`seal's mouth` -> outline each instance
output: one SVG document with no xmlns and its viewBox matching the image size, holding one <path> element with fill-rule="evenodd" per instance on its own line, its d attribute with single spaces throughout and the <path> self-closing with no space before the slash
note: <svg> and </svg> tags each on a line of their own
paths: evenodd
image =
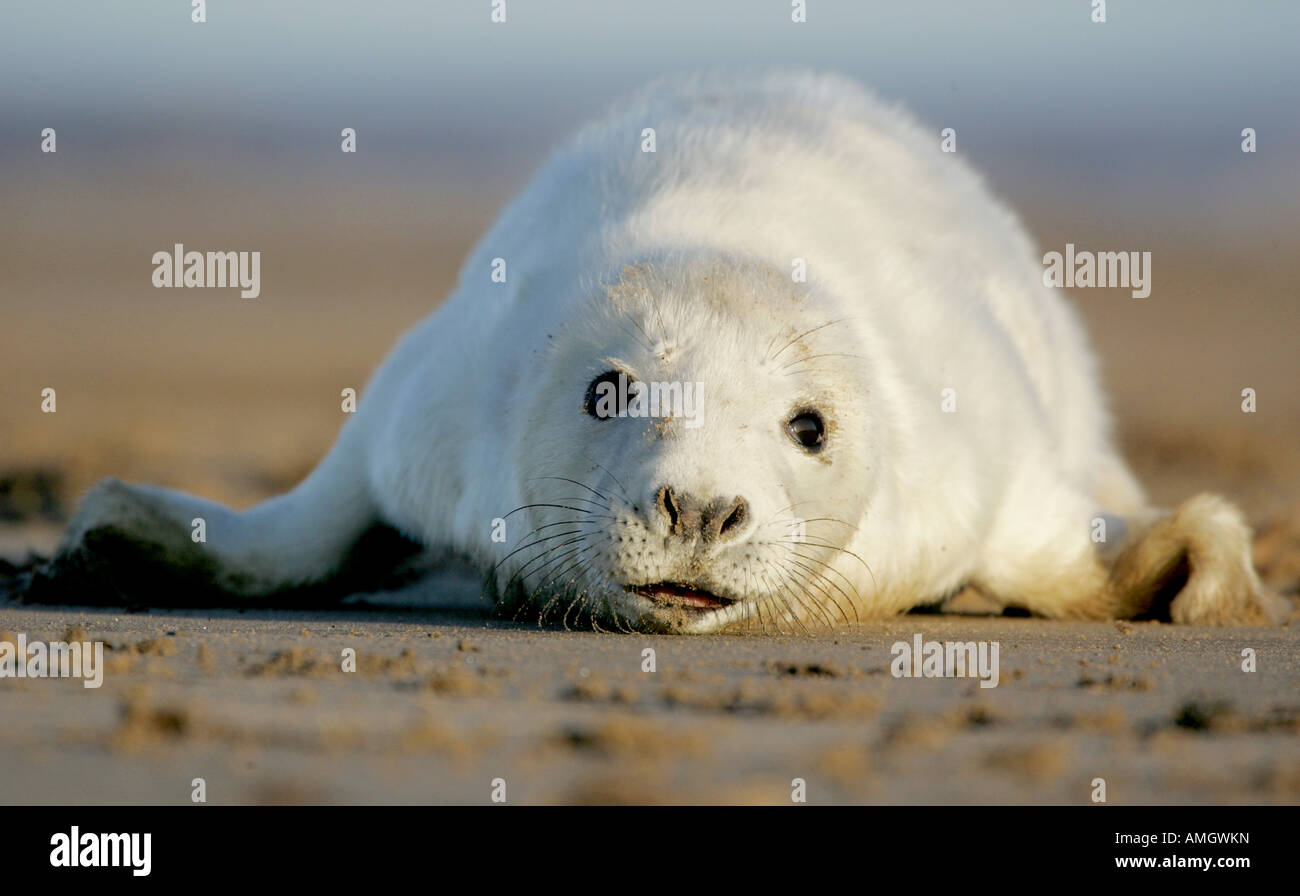
<svg viewBox="0 0 1300 896">
<path fill-rule="evenodd" d="M 676 583 L 654 583 L 640 586 L 629 586 L 627 590 L 647 598 L 658 604 L 692 610 L 703 611 L 721 609 L 730 605 L 735 601 L 714 593 L 687 585 Z"/>
</svg>

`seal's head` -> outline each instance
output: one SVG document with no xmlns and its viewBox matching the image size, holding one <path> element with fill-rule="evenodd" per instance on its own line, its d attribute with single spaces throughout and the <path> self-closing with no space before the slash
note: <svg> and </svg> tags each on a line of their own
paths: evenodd
<svg viewBox="0 0 1300 896">
<path fill-rule="evenodd" d="M 593 289 L 588 309 L 563 331 L 548 335 L 548 351 L 530 393 L 532 415 L 518 465 L 525 534 L 511 539 L 508 554 L 497 567 L 497 585 L 508 602 L 548 619 L 640 630 L 698 632 L 751 628 L 791 630 L 855 619 L 855 584 L 870 573 L 847 547 L 873 491 L 872 443 L 866 412 L 870 366 L 855 350 L 844 320 L 826 317 L 826 303 L 813 300 L 816 287 L 758 262 L 726 256 L 667 255 L 622 267 Z"/>
</svg>

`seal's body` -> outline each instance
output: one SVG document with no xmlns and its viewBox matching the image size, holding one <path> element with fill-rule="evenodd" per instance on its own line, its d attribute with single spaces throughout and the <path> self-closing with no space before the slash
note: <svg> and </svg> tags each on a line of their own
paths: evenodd
<svg viewBox="0 0 1300 896">
<path fill-rule="evenodd" d="M 899 612 L 971 584 L 1003 603 L 1053 617 L 1100 618 L 1161 614 L 1189 623 L 1263 622 L 1277 617 L 1283 605 L 1263 592 L 1248 559 L 1249 532 L 1232 506 L 1210 495 L 1192 499 L 1170 515 L 1151 510 L 1113 446 L 1094 363 L 1080 325 L 1060 293 L 1044 286 L 1029 238 L 956 155 L 940 152 L 938 137 L 847 81 L 804 74 L 753 79 L 676 80 L 650 88 L 560 150 L 509 207 L 466 262 L 458 289 L 440 309 L 405 337 L 377 373 L 330 454 L 296 490 L 241 514 L 167 490 L 107 482 L 92 492 L 65 539 L 61 556 L 70 563 L 97 531 L 151 544 L 164 563 L 201 565 L 226 590 L 248 598 L 330 578 L 363 530 L 380 521 L 431 547 L 454 549 L 482 566 L 498 599 L 541 615 L 616 627 L 703 632 L 735 627 L 804 628 Z M 207 524 L 206 544 L 190 539 L 193 518 Z"/>
</svg>

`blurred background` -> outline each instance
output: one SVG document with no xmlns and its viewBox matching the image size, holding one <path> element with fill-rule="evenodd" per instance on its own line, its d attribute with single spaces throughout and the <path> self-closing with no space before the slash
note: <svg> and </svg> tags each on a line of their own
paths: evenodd
<svg viewBox="0 0 1300 896">
<path fill-rule="evenodd" d="M 159 482 L 244 506 L 295 483 L 328 448 L 341 422 L 340 389 L 359 388 L 399 334 L 448 295 L 462 257 L 559 139 L 645 80 L 684 70 L 794 66 L 846 73 L 905 103 L 932 129 L 955 128 L 959 150 L 1021 215 L 1042 249 L 1152 251 L 1153 294 L 1139 301 L 1122 289 L 1073 291 L 1099 352 L 1126 450 L 1157 500 L 1169 502 L 1207 488 L 1232 494 L 1268 532 L 1295 521 L 1300 499 L 1300 254 L 1295 249 L 1300 210 L 1300 3 L 1109 2 L 1105 24 L 1092 23 L 1090 1 L 856 3 L 808 0 L 807 23 L 792 24 L 789 0 L 627 3 L 507 0 L 505 24 L 491 23 L 492 2 L 209 2 L 205 24 L 191 22 L 189 2 L 5 3 L 0 23 L 0 555 L 49 549 L 78 495 L 101 475 Z M 197 249 L 261 251 L 262 295 L 245 301 L 233 290 L 155 290 L 151 255 L 178 242 Z M 342 128 L 356 128 L 358 153 L 339 152 Z M 41 413 L 41 389 L 57 389 L 57 413 Z M 1241 389 L 1256 389 L 1258 413 L 1241 413 Z M 57 130 L 57 153 L 41 153 L 41 130 Z M 1243 154 L 1241 131 L 1255 128 L 1259 151 Z"/>
</svg>

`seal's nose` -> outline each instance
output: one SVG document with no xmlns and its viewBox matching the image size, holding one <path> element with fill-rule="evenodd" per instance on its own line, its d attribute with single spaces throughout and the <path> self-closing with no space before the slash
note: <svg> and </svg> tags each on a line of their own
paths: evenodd
<svg viewBox="0 0 1300 896">
<path fill-rule="evenodd" d="M 748 504 L 743 497 L 717 498 L 707 502 L 702 502 L 690 494 L 677 491 L 673 487 L 665 485 L 656 492 L 655 501 L 657 509 L 667 522 L 669 533 L 679 538 L 689 539 L 698 536 L 706 542 L 721 542 L 732 539 L 741 533 L 749 516 Z"/>
</svg>

